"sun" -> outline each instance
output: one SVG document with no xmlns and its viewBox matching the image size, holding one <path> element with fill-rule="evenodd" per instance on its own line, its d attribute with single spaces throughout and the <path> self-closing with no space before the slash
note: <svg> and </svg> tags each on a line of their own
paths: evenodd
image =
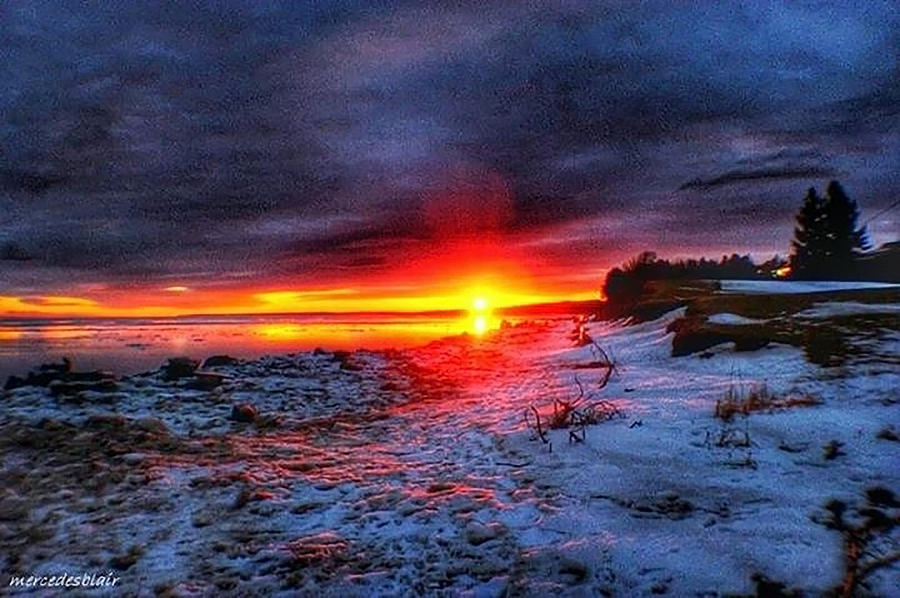
<svg viewBox="0 0 900 598">
<path fill-rule="evenodd" d="M 483 297 L 476 297 L 473 302 L 473 307 L 476 312 L 483 312 L 487 309 L 488 305 L 487 300 Z"/>
</svg>

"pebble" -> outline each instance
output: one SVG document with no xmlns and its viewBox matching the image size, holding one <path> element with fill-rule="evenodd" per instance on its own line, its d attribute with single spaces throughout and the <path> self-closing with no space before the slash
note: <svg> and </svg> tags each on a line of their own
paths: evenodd
<svg viewBox="0 0 900 598">
<path fill-rule="evenodd" d="M 143 453 L 133 452 L 135 453 L 129 453 L 122 455 L 122 459 L 125 464 L 130 466 L 134 466 L 140 464 L 146 459 L 146 455 Z"/>
<path fill-rule="evenodd" d="M 232 407 L 231 415 L 231 419 L 235 421 L 247 423 L 252 422 L 258 414 L 256 407 L 251 404 L 239 404 Z"/>
<path fill-rule="evenodd" d="M 503 531 L 503 526 L 498 523 L 483 524 L 477 521 L 471 521 L 466 527 L 465 532 L 466 540 L 471 544 L 476 546 L 497 538 Z"/>
</svg>

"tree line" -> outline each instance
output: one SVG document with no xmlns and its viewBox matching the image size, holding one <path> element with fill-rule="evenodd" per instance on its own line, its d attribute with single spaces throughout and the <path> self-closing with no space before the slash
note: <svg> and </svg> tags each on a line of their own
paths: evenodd
<svg viewBox="0 0 900 598">
<path fill-rule="evenodd" d="M 900 247 L 896 247 L 889 255 L 874 257 L 869 253 L 871 246 L 865 226 L 858 225 L 859 211 L 856 202 L 848 196 L 838 181 L 830 181 L 821 197 L 813 187 L 809 189 L 796 216 L 796 224 L 788 258 L 776 256 L 760 264 L 754 263 L 750 256 L 733 254 L 717 260 L 704 258 L 673 261 L 661 259 L 653 252 L 645 251 L 608 272 L 603 287 L 604 294 L 612 304 L 625 305 L 637 299 L 646 289 L 646 283 L 657 280 L 720 279 L 759 279 L 788 278 L 800 280 L 838 280 L 891 279 L 890 272 L 897 261 Z"/>
</svg>

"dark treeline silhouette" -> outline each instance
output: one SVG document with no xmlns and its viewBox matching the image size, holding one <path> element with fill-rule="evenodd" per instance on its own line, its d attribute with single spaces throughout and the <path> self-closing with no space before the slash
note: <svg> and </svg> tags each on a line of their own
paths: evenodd
<svg viewBox="0 0 900 598">
<path fill-rule="evenodd" d="M 810 188 L 797 215 L 789 261 L 776 256 L 762 264 L 755 264 L 748 255 L 723 256 L 719 261 L 704 258 L 674 261 L 660 259 L 654 252 L 646 251 L 630 259 L 627 263 L 608 272 L 603 287 L 610 313 L 624 313 L 649 291 L 647 283 L 654 281 L 700 279 L 712 280 L 731 279 L 762 279 L 781 278 L 787 275 L 797 280 L 858 280 L 900 282 L 900 242 L 888 243 L 873 251 L 864 225 L 859 225 L 859 210 L 855 201 L 850 199 L 838 181 L 830 181 L 822 197 L 814 188 Z"/>
<path fill-rule="evenodd" d="M 733 279 L 768 279 L 773 277 L 776 270 L 786 265 L 786 260 L 776 256 L 761 264 L 755 264 L 749 255 L 739 255 L 723 256 L 719 261 L 705 258 L 671 261 L 659 258 L 654 252 L 646 251 L 632 258 L 621 267 L 614 268 L 607 273 L 603 289 L 604 294 L 612 304 L 622 306 L 632 303 L 646 291 L 646 284 L 651 281 L 666 280 L 694 280 L 705 279 L 710 280 Z"/>
</svg>

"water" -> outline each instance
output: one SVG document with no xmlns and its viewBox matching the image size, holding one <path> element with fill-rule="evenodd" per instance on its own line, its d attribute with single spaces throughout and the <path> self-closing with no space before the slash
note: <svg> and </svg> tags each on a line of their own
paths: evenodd
<svg viewBox="0 0 900 598">
<path fill-rule="evenodd" d="M 0 320 L 0 377 L 24 373 L 35 365 L 70 357 L 78 370 L 102 369 L 121 374 L 135 373 L 157 368 L 169 357 L 184 355 L 200 359 L 217 353 L 245 358 L 312 350 L 319 347 L 330 350 L 407 348 L 426 344 L 437 339 L 483 328 L 483 322 L 474 323 L 468 316 L 400 315 L 344 315 L 306 316 L 244 316 L 132 319 L 94 319 Z"/>
</svg>

